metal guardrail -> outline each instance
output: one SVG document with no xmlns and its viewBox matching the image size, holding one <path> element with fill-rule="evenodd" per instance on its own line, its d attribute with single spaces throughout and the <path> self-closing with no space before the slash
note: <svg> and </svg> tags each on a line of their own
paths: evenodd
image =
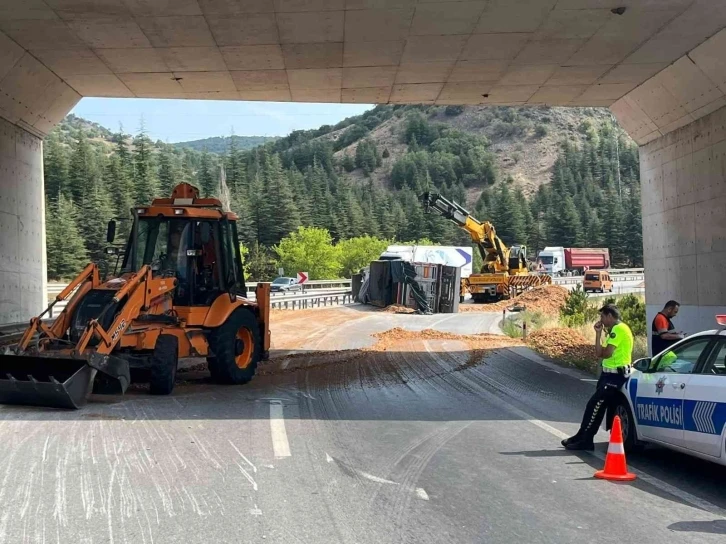
<svg viewBox="0 0 726 544">
<path fill-rule="evenodd" d="M 628 275 L 611 275 L 611 280 L 615 283 L 629 281 L 644 281 L 644 274 L 633 273 Z M 575 276 L 573 277 L 559 277 L 553 278 L 553 284 L 560 285 L 567 285 L 580 284 L 583 280 L 583 276 Z"/>
<path fill-rule="evenodd" d="M 351 284 L 351 279 L 339 279 L 337 280 L 323 280 L 309 281 L 304 284 L 304 291 L 323 289 L 338 289 L 347 287 L 350 288 Z M 64 283 L 48 283 L 47 288 L 47 293 L 49 301 L 55 298 L 68 284 Z M 256 287 L 258 283 L 256 282 L 248 282 L 246 285 L 248 293 L 254 293 Z"/>
<path fill-rule="evenodd" d="M 340 279 L 327 282 L 315 282 L 319 286 L 306 293 L 271 293 L 271 308 L 298 309 L 352 303 L 352 294 L 350 288 L 329 288 L 332 283 L 341 283 Z M 49 284 L 48 290 L 49 302 L 65 288 L 66 284 Z M 52 318 L 58 315 L 66 306 L 67 300 L 56 303 L 47 316 Z M 254 290 L 250 291 L 248 284 L 248 296 L 250 300 L 255 300 Z M 27 325 L 23 324 L 22 329 Z M 346 280 L 349 284 L 351 280 Z M 2 338 L 1 329 L 0 338 Z"/>
<path fill-rule="evenodd" d="M 279 307 L 276 302 L 281 302 L 293 300 L 290 296 L 304 299 L 310 297 L 317 299 L 326 296 L 324 300 L 328 300 L 329 295 L 334 295 L 341 296 L 341 292 L 350 293 L 351 279 L 340 279 L 338 280 L 327 280 L 309 281 L 304 286 L 303 292 L 291 294 L 285 293 L 271 293 L 272 307 Z M 49 304 L 59 294 L 64 290 L 67 284 L 61 283 L 48 283 L 47 290 L 47 299 Z M 66 305 L 67 301 L 59 301 L 51 310 L 48 316 L 52 318 L 58 315 Z M 246 284 L 249 299 L 254 300 L 257 282 Z"/>
<path fill-rule="evenodd" d="M 349 304 L 353 303 L 352 292 L 348 289 L 341 289 L 337 291 L 332 291 L 294 295 L 287 295 L 282 297 L 271 299 L 271 307 L 275 309 L 305 309 L 309 308 Z"/>
</svg>

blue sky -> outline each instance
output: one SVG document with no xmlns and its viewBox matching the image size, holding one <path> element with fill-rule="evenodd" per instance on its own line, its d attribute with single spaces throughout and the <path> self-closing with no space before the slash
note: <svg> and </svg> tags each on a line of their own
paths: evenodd
<svg viewBox="0 0 726 544">
<path fill-rule="evenodd" d="M 83 98 L 71 112 L 86 119 L 96 122 L 115 132 L 121 123 L 125 133 L 137 133 L 142 117 L 149 136 L 154 140 L 159 139 L 170 143 L 201 139 L 214 136 L 227 136 L 233 131 L 239 136 L 285 136 L 293 130 L 316 128 L 325 124 L 334 124 L 347 117 L 359 114 L 374 106 L 370 105 L 223 101 L 140 99 Z"/>
</svg>

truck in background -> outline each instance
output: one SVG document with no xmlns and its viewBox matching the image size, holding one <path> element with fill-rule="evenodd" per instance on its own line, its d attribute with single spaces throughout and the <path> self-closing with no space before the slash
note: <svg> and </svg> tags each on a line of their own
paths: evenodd
<svg viewBox="0 0 726 544">
<path fill-rule="evenodd" d="M 380 255 L 380 260 L 384 260 L 401 259 L 409 262 L 439 264 L 450 266 L 461 267 L 461 278 L 467 278 L 473 273 L 473 252 L 472 247 L 468 246 L 457 247 L 451 246 L 429 246 L 407 245 L 391 245 Z"/>
<path fill-rule="evenodd" d="M 606 248 L 567 248 L 559 246 L 554 246 L 550 247 L 546 247 L 538 253 L 537 262 L 537 267 L 552 276 L 562 276 L 569 272 L 573 273 L 582 274 L 585 270 L 606 269 L 610 268 L 610 261 L 609 250 Z"/>
</svg>

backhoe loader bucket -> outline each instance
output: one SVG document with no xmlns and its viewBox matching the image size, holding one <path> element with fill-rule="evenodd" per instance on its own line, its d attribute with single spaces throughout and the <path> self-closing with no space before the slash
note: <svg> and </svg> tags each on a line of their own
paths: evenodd
<svg viewBox="0 0 726 544">
<path fill-rule="evenodd" d="M 76 409 L 84 405 L 88 396 L 92 389 L 96 370 L 89 365 L 85 359 L 63 358 L 0 354 L 0 403 Z"/>
</svg>

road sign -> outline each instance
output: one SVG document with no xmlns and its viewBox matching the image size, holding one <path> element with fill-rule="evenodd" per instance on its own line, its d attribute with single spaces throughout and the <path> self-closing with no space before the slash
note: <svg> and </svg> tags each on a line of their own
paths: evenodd
<svg viewBox="0 0 726 544">
<path fill-rule="evenodd" d="M 298 272 L 297 275 L 297 282 L 300 284 L 304 284 L 307 282 L 308 278 L 308 272 Z"/>
</svg>

